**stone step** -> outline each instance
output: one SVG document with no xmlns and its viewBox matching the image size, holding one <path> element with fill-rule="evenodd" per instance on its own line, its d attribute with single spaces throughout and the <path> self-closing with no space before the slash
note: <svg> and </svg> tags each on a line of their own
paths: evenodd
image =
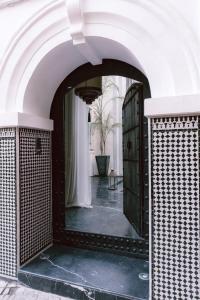
<svg viewBox="0 0 200 300">
<path fill-rule="evenodd" d="M 55 245 L 45 251 L 26 265 L 22 267 L 18 274 L 18 280 L 23 284 L 31 288 L 78 300 L 147 300 L 149 294 L 148 287 L 149 283 L 148 278 L 148 261 L 141 259 L 97 251 L 68 247 L 59 245 Z"/>
</svg>

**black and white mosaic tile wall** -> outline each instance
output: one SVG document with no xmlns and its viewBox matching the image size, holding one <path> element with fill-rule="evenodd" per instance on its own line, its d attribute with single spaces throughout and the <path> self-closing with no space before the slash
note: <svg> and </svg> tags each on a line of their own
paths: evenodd
<svg viewBox="0 0 200 300">
<path fill-rule="evenodd" d="M 40 251 L 52 243 L 52 220 L 51 187 L 51 132 L 28 129 L 5 128 L 7 129 L 0 129 L 0 275 L 12 277 L 16 277 L 19 265 L 24 263 L 35 255 Z"/>
<path fill-rule="evenodd" d="M 17 214 L 16 179 L 16 130 L 13 128 L 8 128 L 6 129 L 0 129 L 0 275 L 4 275 L 12 277 L 16 277 L 17 263 Z"/>
<path fill-rule="evenodd" d="M 19 129 L 19 149 L 20 181 L 20 263 L 22 264 L 32 257 L 47 246 L 52 243 L 52 225 L 51 192 L 51 136 L 50 132 L 30 129 Z"/>
<path fill-rule="evenodd" d="M 173 118 L 162 118 L 152 119 L 151 124 L 151 140 L 152 146 L 151 150 L 152 162 L 152 236 L 151 244 L 152 248 L 151 254 L 152 270 L 152 300 L 183 300 L 200 299 L 200 228 L 199 171 L 199 117 L 175 117 Z"/>
</svg>

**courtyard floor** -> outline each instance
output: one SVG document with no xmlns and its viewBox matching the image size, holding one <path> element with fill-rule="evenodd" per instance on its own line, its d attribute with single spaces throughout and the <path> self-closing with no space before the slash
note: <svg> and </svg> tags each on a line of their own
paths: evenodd
<svg viewBox="0 0 200 300">
<path fill-rule="evenodd" d="M 92 208 L 85 208 L 77 207 L 67 208 L 65 216 L 66 219 L 65 224 L 67 230 L 79 231 L 86 232 L 109 235 L 114 236 L 127 237 L 135 239 L 138 239 L 139 237 L 132 225 L 129 222 L 123 212 L 123 177 L 118 178 L 118 183 L 115 190 L 108 190 L 108 177 L 91 177 L 92 189 Z"/>
</svg>

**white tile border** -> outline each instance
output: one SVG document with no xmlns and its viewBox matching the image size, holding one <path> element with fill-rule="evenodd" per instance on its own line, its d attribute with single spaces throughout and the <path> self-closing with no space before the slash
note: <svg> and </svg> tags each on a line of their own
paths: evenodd
<svg viewBox="0 0 200 300">
<path fill-rule="evenodd" d="M 144 115 L 151 118 L 164 116 L 167 117 L 171 116 L 200 115 L 200 94 L 196 94 L 192 95 L 174 96 L 169 97 L 155 98 L 151 98 L 145 99 L 144 106 Z"/>
<path fill-rule="evenodd" d="M 52 131 L 53 129 L 53 120 L 52 120 L 38 116 L 28 114 L 17 112 L 11 112 L 9 113 L 0 113 L 0 128 L 15 127 L 31 128 L 36 129 Z"/>
</svg>

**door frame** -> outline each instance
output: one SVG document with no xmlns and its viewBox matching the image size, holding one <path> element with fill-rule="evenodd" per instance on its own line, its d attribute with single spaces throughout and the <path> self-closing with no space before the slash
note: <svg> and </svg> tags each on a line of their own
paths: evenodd
<svg viewBox="0 0 200 300">
<path fill-rule="evenodd" d="M 64 149 L 63 145 L 64 137 L 63 114 L 63 105 L 62 105 L 65 94 L 75 87 L 79 83 L 88 79 L 100 76 L 107 76 L 111 75 L 122 76 L 130 78 L 140 82 L 143 84 L 143 90 L 144 98 L 151 98 L 150 86 L 147 77 L 143 73 L 133 66 L 119 60 L 105 59 L 104 58 L 101 65 L 92 65 L 89 63 L 82 65 L 76 69 L 66 77 L 60 85 L 56 92 L 52 103 L 50 116 L 54 121 L 54 130 L 52 133 L 52 193 L 53 213 L 52 211 L 53 219 L 53 241 L 56 243 L 62 243 L 63 239 L 63 233 L 65 230 L 65 201 L 64 197 L 65 189 L 64 158 Z"/>
</svg>

